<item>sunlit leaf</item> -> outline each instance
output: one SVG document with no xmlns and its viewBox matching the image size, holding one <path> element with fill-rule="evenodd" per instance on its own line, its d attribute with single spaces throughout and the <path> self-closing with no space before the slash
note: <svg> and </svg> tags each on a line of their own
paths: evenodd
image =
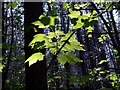
<svg viewBox="0 0 120 90">
<path fill-rule="evenodd" d="M 63 3 L 63 10 L 65 10 L 69 8 L 70 8 L 70 4 L 66 3 Z"/>
<path fill-rule="evenodd" d="M 0 62 L 0 72 L 2 72 L 3 66 Z"/>
<path fill-rule="evenodd" d="M 117 53 L 119 52 L 115 49 L 113 49 L 114 54 L 115 53 Z"/>
<path fill-rule="evenodd" d="M 83 46 L 83 45 L 76 41 L 74 41 L 70 42 L 71 49 L 72 48 L 73 48 L 77 50 L 80 50 L 85 51 L 82 46 Z"/>
<path fill-rule="evenodd" d="M 56 34 L 53 32 L 48 32 L 48 36 L 46 37 L 51 38 L 56 37 Z"/>
<path fill-rule="evenodd" d="M 74 64 L 78 62 L 82 62 L 82 60 L 79 60 L 75 55 L 68 52 L 64 53 L 59 56 L 58 55 L 58 59 L 61 64 L 65 64 L 67 62 L 71 64 Z"/>
<path fill-rule="evenodd" d="M 100 37 L 98 38 L 99 42 L 103 42 L 103 39 Z"/>
<path fill-rule="evenodd" d="M 81 20 L 82 16 L 81 18 L 80 16 L 76 22 L 76 25 L 72 27 L 74 28 L 72 29 L 76 29 L 75 30 L 80 28 L 83 27 L 84 24 Z"/>
<path fill-rule="evenodd" d="M 44 57 L 44 55 L 42 53 L 38 52 L 39 53 L 35 53 L 30 56 L 25 62 L 25 63 L 28 62 L 29 62 L 29 66 L 30 66 L 38 61 L 42 61 Z"/>
<path fill-rule="evenodd" d="M 60 42 L 61 41 L 66 41 L 72 33 L 73 32 L 67 32 L 69 33 L 65 34 L 65 36 L 61 38 Z M 76 36 L 75 34 L 73 35 L 72 36 L 69 40 L 69 42 L 74 41 Z"/>
<path fill-rule="evenodd" d="M 87 31 L 88 33 L 93 31 L 94 30 L 92 26 L 90 26 L 85 29 L 89 30 Z"/>
<path fill-rule="evenodd" d="M 57 19 L 57 17 L 54 17 L 50 16 L 50 24 L 48 25 L 54 26 L 55 24 L 55 19 Z"/>
<path fill-rule="evenodd" d="M 36 21 L 31 24 L 34 24 L 36 26 L 38 26 L 38 28 L 45 28 L 44 24 L 39 21 Z"/>
<path fill-rule="evenodd" d="M 45 40 L 47 38 L 43 35 L 45 34 L 36 34 L 33 39 L 30 43 L 29 46 L 32 46 L 33 49 L 35 43 L 37 42 L 41 42 Z"/>
<path fill-rule="evenodd" d="M 57 30 L 54 32 L 59 35 L 65 35 L 63 31 Z"/>
<path fill-rule="evenodd" d="M 31 24 L 37 25 L 40 25 L 42 23 L 40 21 L 36 21 Z"/>
<path fill-rule="evenodd" d="M 102 60 L 97 64 L 102 64 L 108 61 L 106 60 Z"/>
<path fill-rule="evenodd" d="M 0 56 L 0 61 L 3 60 L 3 57 Z"/>
<path fill-rule="evenodd" d="M 78 11 L 71 11 L 69 15 L 68 15 L 71 19 L 75 18 L 79 18 L 77 17 L 80 16 L 80 12 Z"/>
<path fill-rule="evenodd" d="M 79 8 L 84 7 L 88 4 L 75 4 L 74 7 L 76 9 L 81 9 Z"/>
</svg>

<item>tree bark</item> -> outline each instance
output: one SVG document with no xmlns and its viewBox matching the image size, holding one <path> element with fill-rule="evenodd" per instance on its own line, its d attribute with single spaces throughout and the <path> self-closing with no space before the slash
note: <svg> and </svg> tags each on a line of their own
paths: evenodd
<svg viewBox="0 0 120 90">
<path fill-rule="evenodd" d="M 29 67 L 28 64 L 27 62 L 26 64 L 26 90 L 48 90 L 47 81 L 46 63 L 46 60 L 45 60 L 38 62 L 34 64 Z M 34 53 L 34 51 L 29 47 L 28 46 L 30 42 L 33 38 L 33 35 L 36 34 L 32 28 L 30 28 L 32 22 L 33 22 L 39 19 L 40 14 L 44 13 L 43 12 L 42 3 L 40 2 L 26 2 L 24 3 L 25 13 L 25 59 L 26 59 Z M 38 33 L 43 33 L 43 29 L 39 29 L 40 32 Z M 40 50 L 43 52 L 44 54 L 44 50 Z"/>
</svg>

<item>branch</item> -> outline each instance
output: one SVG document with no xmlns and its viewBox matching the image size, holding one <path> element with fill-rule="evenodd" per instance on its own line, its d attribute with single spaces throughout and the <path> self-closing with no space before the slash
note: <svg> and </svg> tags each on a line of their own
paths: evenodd
<svg viewBox="0 0 120 90">
<path fill-rule="evenodd" d="M 116 41 L 118 46 L 120 46 L 119 35 L 116 25 L 116 23 L 114 19 L 114 17 L 111 9 L 110 13 L 112 21 L 112 23 L 115 33 Z"/>
<path fill-rule="evenodd" d="M 108 11 L 109 9 L 112 5 L 111 3 L 106 10 L 102 12 L 97 14 L 95 17 L 99 16 Z M 95 7 L 96 12 L 98 10 L 101 10 L 96 8 Z"/>
<path fill-rule="evenodd" d="M 90 2 L 92 6 L 96 9 L 96 11 L 99 15 L 103 21 L 108 31 L 108 33 L 113 44 L 113 47 L 116 48 L 116 51 L 117 49 L 120 54 L 120 50 L 115 41 L 112 33 L 110 28 L 107 23 L 102 14 L 100 14 L 100 12 L 97 8 L 95 4 L 92 2 Z"/>
<path fill-rule="evenodd" d="M 54 56 L 53 54 L 53 57 L 51 61 L 46 70 L 48 70 L 52 64 L 54 60 L 55 60 L 57 56 L 65 45 L 66 45 L 70 38 L 72 37 L 76 30 L 73 31 L 73 32 L 64 43 L 61 47 L 57 52 Z"/>
</svg>

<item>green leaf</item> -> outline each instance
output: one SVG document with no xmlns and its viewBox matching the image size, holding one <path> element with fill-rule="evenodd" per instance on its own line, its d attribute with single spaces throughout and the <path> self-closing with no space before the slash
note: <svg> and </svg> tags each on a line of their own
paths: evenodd
<svg viewBox="0 0 120 90">
<path fill-rule="evenodd" d="M 80 22 L 79 22 L 72 28 L 76 30 L 82 27 L 83 27 L 84 23 Z"/>
<path fill-rule="evenodd" d="M 54 17 L 50 16 L 50 24 L 48 25 L 54 26 L 55 25 L 55 21 L 57 18 L 58 17 Z"/>
<path fill-rule="evenodd" d="M 75 4 L 74 7 L 76 9 L 80 9 L 80 4 Z"/>
<path fill-rule="evenodd" d="M 52 45 L 54 46 L 50 46 L 50 52 L 55 55 L 57 51 L 56 45 Z"/>
<path fill-rule="evenodd" d="M 6 7 L 6 9 L 9 9 L 11 6 L 11 2 L 9 2 Z"/>
<path fill-rule="evenodd" d="M 74 41 L 70 42 L 71 49 L 72 48 L 73 48 L 77 50 L 80 50 L 85 51 L 82 46 L 83 46 L 83 45 L 76 41 Z"/>
<path fill-rule="evenodd" d="M 102 64 L 108 61 L 106 60 L 102 60 L 97 64 Z"/>
<path fill-rule="evenodd" d="M 94 30 L 92 26 L 90 26 L 86 28 L 88 30 L 87 33 L 92 32 Z"/>
<path fill-rule="evenodd" d="M 84 7 L 88 4 L 80 4 L 82 5 L 78 4 L 75 4 L 74 7 L 76 9 L 81 9 L 79 8 Z"/>
<path fill-rule="evenodd" d="M 100 37 L 98 38 L 99 42 L 103 42 L 103 39 Z"/>
<path fill-rule="evenodd" d="M 50 21 L 50 18 L 46 16 L 45 16 L 40 19 L 41 23 L 45 24 L 44 25 L 44 26 L 49 25 Z"/>
<path fill-rule="evenodd" d="M 82 60 L 79 60 L 75 55 L 68 52 L 67 52 L 65 53 L 64 53 L 59 56 L 58 55 L 58 60 L 62 65 L 63 63 L 63 65 L 67 62 L 71 64 L 74 64 L 78 62 L 82 62 Z"/>
<path fill-rule="evenodd" d="M 77 22 L 75 21 L 79 20 L 77 18 L 73 18 L 72 20 L 71 18 L 71 23 L 74 25 L 76 25 Z"/>
<path fill-rule="evenodd" d="M 65 10 L 69 8 L 70 8 L 70 4 L 66 3 L 63 3 L 63 10 Z"/>
<path fill-rule="evenodd" d="M 42 53 L 38 52 L 39 53 L 35 53 L 30 56 L 25 62 L 25 63 L 28 62 L 29 62 L 29 66 L 30 66 L 38 61 L 42 61 L 44 57 L 44 55 Z"/>
<path fill-rule="evenodd" d="M 115 53 L 117 53 L 119 52 L 115 49 L 113 49 L 114 54 Z"/>
<path fill-rule="evenodd" d="M 57 16 L 58 10 L 58 8 L 55 8 L 50 11 L 47 13 L 51 16 Z"/>
<path fill-rule="evenodd" d="M 36 42 L 41 42 L 47 39 L 44 35 L 45 34 L 37 34 L 35 35 L 34 36 L 34 37 L 32 41 L 30 42 L 29 46 L 31 46 L 33 48 Z"/>
<path fill-rule="evenodd" d="M 64 65 L 66 63 L 68 58 L 64 55 L 66 54 L 61 54 L 63 55 L 58 56 L 58 58 L 57 58 L 60 63 Z"/>
<path fill-rule="evenodd" d="M 48 32 L 48 36 L 46 37 L 51 38 L 56 37 L 56 33 L 52 32 Z"/>
<path fill-rule="evenodd" d="M 70 14 L 67 15 L 72 19 L 75 18 L 78 18 L 80 16 L 80 12 L 78 11 L 71 11 Z"/>
<path fill-rule="evenodd" d="M 57 30 L 54 32 L 59 35 L 65 35 L 63 31 Z"/>
<path fill-rule="evenodd" d="M 4 58 L 0 56 L 0 61 L 4 60 L 2 59 Z"/>
<path fill-rule="evenodd" d="M 92 36 L 92 34 L 89 34 L 88 37 L 91 38 Z"/>
<path fill-rule="evenodd" d="M 67 40 L 72 33 L 73 32 L 67 32 L 69 33 L 65 34 L 65 36 L 61 38 L 61 40 L 59 41 L 63 42 Z M 69 42 L 74 41 L 76 37 L 76 35 L 74 33 L 71 38 L 70 37 Z"/>
<path fill-rule="evenodd" d="M 31 24 L 37 25 L 40 25 L 42 23 L 40 21 L 36 21 Z"/>
<path fill-rule="evenodd" d="M 0 72 L 2 72 L 3 66 L 0 62 Z"/>
<path fill-rule="evenodd" d="M 116 74 L 112 74 L 110 77 L 111 80 L 116 81 L 117 79 L 117 78 Z"/>
<path fill-rule="evenodd" d="M 15 8 L 17 5 L 14 1 L 12 4 L 12 8 Z"/>
<path fill-rule="evenodd" d="M 75 51 L 75 49 L 68 44 L 66 44 L 62 49 L 62 51 Z"/>
<path fill-rule="evenodd" d="M 41 41 L 43 42 L 36 42 L 34 45 L 34 50 L 40 49 L 44 49 L 45 47 L 45 41 Z"/>
<path fill-rule="evenodd" d="M 37 28 L 45 28 L 44 24 L 39 21 L 36 21 L 32 23 L 34 25 L 39 27 Z"/>
<path fill-rule="evenodd" d="M 106 40 L 107 36 L 106 38 L 106 35 L 102 35 L 100 36 L 104 39 L 102 40 Z"/>
<path fill-rule="evenodd" d="M 103 71 L 98 72 L 101 74 L 105 74 L 107 72 Z"/>
<path fill-rule="evenodd" d="M 81 18 L 83 17 L 79 16 L 77 22 L 76 20 L 76 24 L 73 28 L 73 29 L 77 29 L 81 28 L 84 24 L 81 20 L 83 19 Z"/>
</svg>

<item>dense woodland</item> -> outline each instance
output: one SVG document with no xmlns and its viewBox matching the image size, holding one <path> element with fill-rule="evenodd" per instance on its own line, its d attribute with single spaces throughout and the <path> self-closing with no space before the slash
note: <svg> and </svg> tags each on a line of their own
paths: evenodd
<svg viewBox="0 0 120 90">
<path fill-rule="evenodd" d="M 94 2 L 42 2 L 2 2 L 2 56 L 0 59 L 3 63 L 0 63 L 0 72 L 2 72 L 2 90 L 120 90 L 120 2 L 97 2 L 100 0 L 94 0 Z"/>
</svg>

